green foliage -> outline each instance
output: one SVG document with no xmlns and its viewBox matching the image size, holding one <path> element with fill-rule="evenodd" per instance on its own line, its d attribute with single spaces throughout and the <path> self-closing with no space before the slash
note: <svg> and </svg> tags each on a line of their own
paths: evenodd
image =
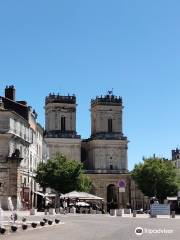
<svg viewBox="0 0 180 240">
<path fill-rule="evenodd" d="M 132 172 L 132 176 L 142 192 L 149 197 L 156 196 L 159 200 L 161 203 L 168 196 L 176 196 L 179 186 L 176 170 L 175 166 L 168 160 L 155 157 L 144 159 L 143 158 L 143 163 L 136 164 L 133 171 Z"/>
<path fill-rule="evenodd" d="M 71 191 L 80 189 L 84 190 L 85 189 L 89 189 L 90 184 L 83 173 L 83 165 L 79 162 L 75 160 L 70 160 L 68 159 L 64 156 L 60 154 L 56 154 L 56 155 L 53 159 L 49 160 L 45 163 L 40 163 L 37 168 L 35 180 L 39 183 L 41 187 L 45 188 L 49 187 L 52 188 L 61 193 L 66 193 Z"/>
<path fill-rule="evenodd" d="M 88 192 L 92 189 L 92 182 L 90 178 L 88 178 L 90 177 L 82 173 L 79 175 L 78 182 L 78 186 L 77 190 L 79 191 Z"/>
</svg>

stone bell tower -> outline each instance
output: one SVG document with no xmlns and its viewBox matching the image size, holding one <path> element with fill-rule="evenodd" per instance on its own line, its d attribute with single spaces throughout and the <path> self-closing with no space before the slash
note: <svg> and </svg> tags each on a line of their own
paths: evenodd
<svg viewBox="0 0 180 240">
<path fill-rule="evenodd" d="M 71 159 L 80 160 L 80 156 L 81 142 L 80 137 L 76 131 L 76 99 L 75 95 L 69 96 L 62 96 L 53 94 L 49 94 L 45 100 L 45 141 L 47 142 L 49 149 L 50 158 L 55 154 L 59 152 Z"/>
<path fill-rule="evenodd" d="M 91 100 L 91 125 L 92 127 L 91 132 L 91 136 L 92 138 L 101 139 L 112 139 L 116 140 L 121 139 L 122 135 L 122 110 L 123 108 L 122 103 L 122 99 L 111 94 L 109 94 L 103 97 L 98 97 L 95 99 Z"/>
<path fill-rule="evenodd" d="M 100 172 L 110 172 L 123 173 L 127 172 L 127 138 L 123 135 L 122 126 L 122 113 L 123 107 L 122 102 L 122 98 L 114 95 L 109 91 L 107 95 L 103 96 L 97 97 L 91 100 L 91 135 L 90 139 L 83 144 L 86 149 L 87 154 L 87 158 L 86 165 L 88 169 L 93 170 L 97 170 Z"/>
</svg>

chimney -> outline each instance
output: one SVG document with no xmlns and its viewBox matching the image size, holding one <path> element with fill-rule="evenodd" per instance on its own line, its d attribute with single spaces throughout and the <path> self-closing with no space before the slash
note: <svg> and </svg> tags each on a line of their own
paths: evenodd
<svg viewBox="0 0 180 240">
<path fill-rule="evenodd" d="M 5 98 L 7 98 L 13 101 L 15 101 L 15 89 L 13 85 L 9 86 L 6 86 L 5 91 Z"/>
</svg>

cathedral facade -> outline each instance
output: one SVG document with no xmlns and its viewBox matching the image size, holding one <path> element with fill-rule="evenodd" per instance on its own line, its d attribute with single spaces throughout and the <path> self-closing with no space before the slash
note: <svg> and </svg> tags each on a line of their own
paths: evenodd
<svg viewBox="0 0 180 240">
<path fill-rule="evenodd" d="M 142 207 L 143 196 L 139 191 L 135 191 L 135 185 L 128 171 L 128 161 L 127 157 L 128 141 L 127 137 L 123 133 L 122 122 L 123 106 L 121 97 L 118 97 L 112 94 L 112 92 L 108 92 L 108 95 L 97 97 L 91 100 L 91 136 L 87 139 L 83 139 L 76 133 L 76 109 L 77 105 L 75 96 L 63 96 L 51 94 L 45 98 L 45 140 L 49 148 L 50 159 L 55 154 L 59 152 L 71 159 L 81 161 L 84 165 L 86 172 L 91 179 L 93 184 L 92 193 L 104 198 L 106 208 L 116 207 L 126 207 L 126 205 L 131 205 L 137 208 L 137 206 Z M 119 182 L 124 182 L 124 189 L 121 193 L 119 189 Z"/>
</svg>

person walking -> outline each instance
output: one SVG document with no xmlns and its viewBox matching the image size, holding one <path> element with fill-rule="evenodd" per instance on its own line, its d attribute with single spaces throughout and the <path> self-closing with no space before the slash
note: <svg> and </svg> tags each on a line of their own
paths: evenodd
<svg viewBox="0 0 180 240">
<path fill-rule="evenodd" d="M 64 214 L 68 213 L 67 212 L 67 202 L 64 198 L 63 204 Z"/>
</svg>

